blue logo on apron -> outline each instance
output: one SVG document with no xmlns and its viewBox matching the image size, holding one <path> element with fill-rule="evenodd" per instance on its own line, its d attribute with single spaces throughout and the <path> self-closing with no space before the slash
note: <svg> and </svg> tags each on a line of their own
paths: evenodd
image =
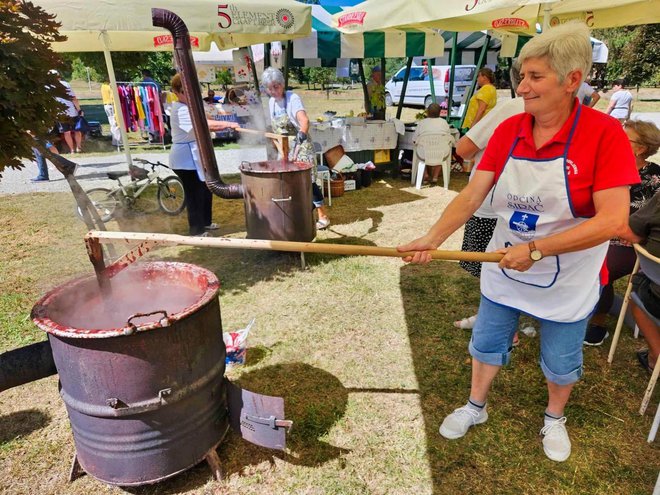
<svg viewBox="0 0 660 495">
<path fill-rule="evenodd" d="M 509 226 L 512 232 L 518 237 L 522 239 L 530 239 L 534 237 L 536 232 L 536 227 L 539 216 L 528 212 L 514 211 L 509 220 Z"/>
</svg>

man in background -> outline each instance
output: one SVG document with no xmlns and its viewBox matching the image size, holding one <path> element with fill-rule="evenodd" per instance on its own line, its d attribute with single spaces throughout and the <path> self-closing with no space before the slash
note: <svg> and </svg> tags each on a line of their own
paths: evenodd
<svg viewBox="0 0 660 495">
<path fill-rule="evenodd" d="M 112 138 L 112 146 L 118 146 L 121 144 L 121 136 L 119 127 L 116 120 L 116 109 L 112 89 L 107 79 L 101 86 L 102 99 L 104 108 L 110 127 L 110 131 Z"/>
<path fill-rule="evenodd" d="M 583 82 L 578 90 L 577 95 L 578 101 L 584 105 L 593 108 L 600 98 L 599 94 L 587 81 Z"/>
</svg>

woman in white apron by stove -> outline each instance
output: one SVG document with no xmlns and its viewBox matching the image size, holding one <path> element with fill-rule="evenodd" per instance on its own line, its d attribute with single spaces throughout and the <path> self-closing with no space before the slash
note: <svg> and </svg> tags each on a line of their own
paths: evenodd
<svg viewBox="0 0 660 495">
<path fill-rule="evenodd" d="M 212 222 L 212 194 L 206 186 L 203 168 L 199 156 L 198 147 L 188 107 L 187 95 L 184 94 L 183 85 L 180 74 L 176 74 L 171 81 L 172 91 L 176 96 L 178 100 L 172 104 L 171 112 L 172 144 L 169 159 L 169 166 L 181 180 L 184 190 L 190 236 L 207 236 L 207 230 L 214 230 L 219 227 Z M 240 126 L 235 122 L 206 120 L 210 131 L 217 131 L 227 128 L 236 128 Z"/>
<path fill-rule="evenodd" d="M 447 439 L 461 438 L 472 425 L 484 423 L 488 418 L 486 402 L 490 386 L 501 367 L 509 362 L 513 338 L 520 314 L 529 314 L 541 323 L 540 365 L 547 381 L 548 399 L 542 430 L 544 453 L 554 461 L 566 461 L 571 451 L 564 410 L 573 387 L 582 374 L 582 344 L 588 319 L 598 299 L 601 285 L 606 277 L 603 267 L 609 239 L 624 231 L 627 221 L 630 185 L 639 181 L 630 145 L 619 123 L 609 116 L 581 105 L 574 95 L 590 71 L 592 54 L 588 28 L 582 24 L 568 23 L 547 31 L 529 41 L 520 52 L 522 80 L 516 92 L 524 99 L 525 112 L 505 120 L 496 130 L 472 179 L 426 235 L 400 247 L 401 251 L 418 251 L 405 261 L 423 263 L 431 260 L 427 250 L 436 249 L 456 230 L 467 221 L 493 188 L 489 198 L 498 220 L 488 250 L 505 254 L 500 264 L 483 263 L 481 277 L 481 301 L 469 348 L 472 358 L 472 385 L 468 403 L 446 416 L 439 433 Z"/>
<path fill-rule="evenodd" d="M 285 80 L 281 71 L 269 66 L 263 73 L 263 83 L 270 97 L 269 102 L 269 111 L 273 132 L 284 135 L 295 135 L 294 146 L 287 159 L 310 162 L 314 165 L 312 169 L 312 189 L 313 207 L 317 209 L 318 219 L 316 225 L 317 229 L 325 229 L 330 225 L 330 221 L 325 211 L 323 194 L 316 181 L 316 172 L 315 155 L 312 143 L 308 136 L 309 128 L 309 120 L 301 99 L 292 91 L 285 91 Z"/>
</svg>

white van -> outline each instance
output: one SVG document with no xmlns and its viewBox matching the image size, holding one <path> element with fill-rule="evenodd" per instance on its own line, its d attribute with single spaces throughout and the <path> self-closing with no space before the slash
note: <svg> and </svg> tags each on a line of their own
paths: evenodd
<svg viewBox="0 0 660 495">
<path fill-rule="evenodd" d="M 432 103 L 432 99 L 427 66 L 412 66 L 404 100 L 405 105 L 417 105 L 427 107 Z M 466 92 L 470 86 L 476 69 L 476 65 L 456 65 L 455 72 L 452 103 L 454 107 L 460 106 Z M 441 103 L 448 97 L 451 67 L 447 65 L 439 65 L 432 68 L 434 79 L 434 88 L 437 102 Z M 406 71 L 406 67 L 402 67 L 385 85 L 385 97 L 387 106 L 398 105 L 400 98 Z"/>
</svg>

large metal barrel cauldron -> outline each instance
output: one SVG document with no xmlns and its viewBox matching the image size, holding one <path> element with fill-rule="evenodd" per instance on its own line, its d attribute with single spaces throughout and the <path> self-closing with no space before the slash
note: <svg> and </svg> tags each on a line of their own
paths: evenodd
<svg viewBox="0 0 660 495">
<path fill-rule="evenodd" d="M 225 354 L 218 297 L 219 281 L 213 273 L 194 265 L 168 262 L 150 262 L 118 274 L 112 281 L 112 294 L 103 296 L 94 276 L 62 284 L 44 296 L 33 308 L 33 321 L 48 334 L 60 379 L 61 395 L 66 405 L 73 432 L 78 462 L 88 474 L 107 483 L 125 486 L 152 483 L 174 475 L 196 464 L 222 440 L 228 429 L 226 387 L 224 382 Z"/>
<path fill-rule="evenodd" d="M 256 162 L 243 162 L 241 168 L 247 231 L 247 238 L 307 242 L 313 240 L 316 234 L 312 203 L 311 164 L 307 162 L 293 162 L 277 160 Z"/>
</svg>

